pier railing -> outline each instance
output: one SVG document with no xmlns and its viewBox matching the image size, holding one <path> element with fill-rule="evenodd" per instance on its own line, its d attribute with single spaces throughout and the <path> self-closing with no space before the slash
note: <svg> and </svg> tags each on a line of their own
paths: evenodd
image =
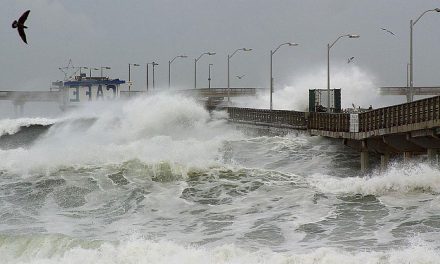
<svg viewBox="0 0 440 264">
<path fill-rule="evenodd" d="M 359 114 L 359 131 L 364 132 L 395 127 L 420 123 L 430 121 L 438 120 L 440 117 L 440 96 L 437 96 L 408 103 L 386 107 L 373 110 Z"/>
<path fill-rule="evenodd" d="M 244 122 L 253 123 L 259 125 L 266 125 L 299 129 L 308 129 L 335 132 L 370 132 L 380 130 L 384 133 L 397 132 L 404 132 L 398 127 L 404 127 L 405 131 L 420 129 L 440 125 L 440 96 L 423 99 L 417 101 L 376 109 L 356 114 L 342 113 L 303 112 L 280 110 L 275 110 L 244 108 L 237 108 L 231 107 L 227 108 L 231 120 L 235 122 Z M 398 130 L 389 130 L 394 128 Z"/>
<path fill-rule="evenodd" d="M 188 96 L 209 97 L 226 97 L 229 95 L 230 97 L 249 96 L 254 96 L 258 94 L 258 93 L 262 93 L 267 91 L 267 89 L 261 88 L 196 88 L 198 89 L 194 89 L 178 90 L 177 92 Z"/>
<path fill-rule="evenodd" d="M 308 125 L 308 129 L 312 129 L 329 131 L 338 132 L 349 132 L 350 128 L 350 114 L 340 113 L 330 113 L 314 112 L 309 113 Z"/>
<path fill-rule="evenodd" d="M 249 123 L 259 125 L 266 125 L 276 127 L 280 127 L 300 129 L 307 130 L 307 117 L 308 113 L 295 111 L 277 110 L 258 109 L 246 108 L 227 107 L 226 109 L 229 115 L 230 120 L 237 122 Z"/>
</svg>

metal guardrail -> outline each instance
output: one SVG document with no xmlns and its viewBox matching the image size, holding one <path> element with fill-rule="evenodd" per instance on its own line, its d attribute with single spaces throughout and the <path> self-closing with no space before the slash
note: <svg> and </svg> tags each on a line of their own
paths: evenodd
<svg viewBox="0 0 440 264">
<path fill-rule="evenodd" d="M 409 87 L 380 87 L 379 90 L 381 95 L 407 95 L 409 91 Z M 440 86 L 427 86 L 425 87 L 413 87 L 413 94 L 416 95 L 439 95 L 440 93 Z"/>
<path fill-rule="evenodd" d="M 237 122 L 246 122 L 258 124 L 263 124 L 275 126 L 282 126 L 300 129 L 309 129 L 334 132 L 350 132 L 350 114 L 346 113 L 297 112 L 293 111 L 259 109 L 230 107 L 226 108 L 231 120 Z M 386 107 L 364 112 L 358 114 L 358 122 L 359 128 L 358 132 L 368 132 L 377 130 L 416 124 L 422 124 L 425 122 L 440 120 L 440 96 L 438 96 L 407 103 Z M 413 129 L 419 129 L 415 125 Z"/>
<path fill-rule="evenodd" d="M 373 110 L 359 114 L 359 131 L 364 132 L 395 127 L 420 123 L 429 121 L 440 120 L 440 96 L 437 96 L 408 103 L 386 107 Z"/>
<path fill-rule="evenodd" d="M 342 113 L 329 113 L 315 112 L 311 112 L 309 116 L 308 123 L 308 129 L 313 129 L 329 131 L 338 132 L 349 132 L 350 126 L 350 114 Z"/>
<path fill-rule="evenodd" d="M 230 120 L 237 122 L 244 122 L 262 125 L 268 125 L 276 127 L 282 127 L 300 129 L 307 130 L 307 112 L 303 112 L 280 110 L 254 109 L 250 108 L 245 108 L 227 107 L 226 109 L 229 115 Z"/>
<path fill-rule="evenodd" d="M 8 100 L 18 102 L 54 102 L 62 100 L 63 96 L 62 92 L 56 91 L 0 91 L 0 100 Z"/>
<path fill-rule="evenodd" d="M 206 88 L 199 88 L 197 89 L 193 89 L 181 90 L 177 91 L 182 94 L 194 96 L 199 96 L 206 97 L 210 96 L 227 97 L 229 92 L 229 96 L 234 96 L 232 97 L 241 96 L 253 96 L 257 95 L 258 92 L 262 92 L 267 91 L 267 89 L 261 88 Z"/>
</svg>

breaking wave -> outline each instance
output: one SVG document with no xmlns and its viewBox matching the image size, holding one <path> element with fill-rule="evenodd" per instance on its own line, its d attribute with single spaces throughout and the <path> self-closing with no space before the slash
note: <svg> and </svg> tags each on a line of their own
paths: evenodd
<svg viewBox="0 0 440 264">
<path fill-rule="evenodd" d="M 21 118 L 17 119 L 4 119 L 0 120 L 0 137 L 4 135 L 12 135 L 20 131 L 22 128 L 36 126 L 48 126 L 52 125 L 57 122 L 57 119 L 37 118 Z"/>
<path fill-rule="evenodd" d="M 176 96 L 157 95 L 155 96 L 137 98 L 129 101 L 97 104 L 76 109 L 61 118 L 62 121 L 54 124 L 55 120 L 40 120 L 40 123 L 53 124 L 44 136 L 40 137 L 29 149 L 19 148 L 4 150 L 0 150 L 1 169 L 12 171 L 20 170 L 25 173 L 34 170 L 41 170 L 54 169 L 64 166 L 81 166 L 117 163 L 135 159 L 150 163 L 168 162 L 193 166 L 206 166 L 216 162 L 219 157 L 219 151 L 223 142 L 229 138 L 237 138 L 241 133 L 226 125 L 222 115 L 212 115 L 192 99 Z M 15 130 L 21 125 L 14 125 Z M 6 131 L 12 131 L 11 127 Z"/>
<path fill-rule="evenodd" d="M 440 172 L 438 167 L 433 167 L 425 163 L 404 165 L 397 163 L 389 167 L 387 171 L 381 173 L 379 172 L 373 174 L 366 177 L 351 177 L 347 178 L 333 177 L 321 174 L 315 174 L 308 180 L 310 184 L 324 193 L 347 194 L 351 194 L 374 195 L 378 196 L 396 193 L 400 194 L 417 193 L 440 193 Z"/>
<path fill-rule="evenodd" d="M 30 237 L 0 237 L 0 253 L 2 257 L 2 263 L 9 264 L 16 263 L 31 264 L 36 263 L 40 264 L 65 263 L 97 264 L 126 263 L 162 263 L 166 264 L 179 263 L 205 264 L 210 263 L 224 264 L 229 263 L 265 263 L 282 264 L 287 263 L 308 264 L 315 263 L 338 264 L 342 263 L 349 264 L 366 263 L 399 264 L 405 263 L 420 264 L 436 263 L 440 257 L 439 252 L 424 245 L 415 245 L 404 249 L 381 252 L 351 252 L 330 248 L 322 248 L 302 253 L 291 253 L 287 252 L 281 253 L 274 252 L 268 249 L 261 249 L 257 251 L 248 251 L 231 244 L 211 248 L 199 247 L 195 245 L 182 246 L 168 241 L 154 241 L 142 238 L 134 238 L 119 242 L 89 241 L 74 239 L 60 235 L 42 235 Z"/>
</svg>

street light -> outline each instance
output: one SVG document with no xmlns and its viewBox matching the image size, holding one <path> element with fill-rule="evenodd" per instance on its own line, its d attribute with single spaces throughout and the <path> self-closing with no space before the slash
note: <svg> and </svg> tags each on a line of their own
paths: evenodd
<svg viewBox="0 0 440 264">
<path fill-rule="evenodd" d="M 228 53 L 227 68 L 227 79 L 228 97 L 228 105 L 230 101 L 230 59 L 239 51 L 252 51 L 252 49 L 246 48 L 240 48 L 236 50 L 230 55 Z"/>
<path fill-rule="evenodd" d="M 361 36 L 354 34 L 346 34 L 338 37 L 332 44 L 328 44 L 327 47 L 328 48 L 327 53 L 327 67 L 327 83 L 328 101 L 327 112 L 330 112 L 330 49 L 335 45 L 338 40 L 344 37 L 353 38 L 358 38 Z"/>
<path fill-rule="evenodd" d="M 84 66 L 80 66 L 79 69 L 80 73 L 80 77 L 82 74 L 82 69 L 88 69 L 88 67 Z"/>
<path fill-rule="evenodd" d="M 197 59 L 196 57 L 194 61 L 195 71 L 194 88 L 195 89 L 196 89 L 197 77 L 197 64 L 198 60 L 200 60 L 203 55 L 209 55 L 211 56 L 217 54 L 214 52 L 204 52 L 206 53 L 202 53 Z"/>
<path fill-rule="evenodd" d="M 436 12 L 440 12 L 440 8 L 434 8 L 436 9 L 425 10 L 413 23 L 413 20 L 410 20 L 410 74 L 409 79 L 410 89 L 409 93 L 410 95 L 408 99 L 409 99 L 409 103 L 413 101 L 413 28 L 416 23 L 420 20 L 422 16 L 429 12 L 435 11 Z"/>
<path fill-rule="evenodd" d="M 155 89 L 155 66 L 160 65 L 158 63 L 154 62 L 152 63 L 153 69 L 152 68 L 153 80 L 153 89 Z"/>
<path fill-rule="evenodd" d="M 208 79 L 208 87 L 210 90 L 211 86 L 211 66 L 213 66 L 213 64 L 209 64 L 209 68 Z"/>
<path fill-rule="evenodd" d="M 287 42 L 287 43 L 280 44 L 275 50 L 271 50 L 270 53 L 270 110 L 274 109 L 273 108 L 273 101 L 272 97 L 273 91 L 273 55 L 277 52 L 279 48 L 286 45 L 291 46 L 298 46 L 298 44 L 296 43 Z"/>
<path fill-rule="evenodd" d="M 107 66 L 106 66 L 102 66 L 100 67 L 101 73 L 100 77 L 101 75 L 101 80 L 103 77 L 103 69 L 108 69 L 108 70 L 112 68 Z"/>
<path fill-rule="evenodd" d="M 128 64 L 129 68 L 129 77 L 128 81 L 129 85 L 129 93 L 131 90 L 131 84 L 132 86 L 131 81 L 131 65 L 135 66 L 136 67 L 141 65 L 137 64 L 132 64 L 130 63 Z M 130 96 L 130 93 L 129 94 Z"/>
<path fill-rule="evenodd" d="M 155 83 L 154 72 L 155 74 L 154 70 L 154 67 L 158 65 L 160 65 L 155 62 L 149 62 L 151 63 L 146 63 L 146 83 L 147 87 L 146 88 L 148 93 L 149 87 L 149 65 L 152 65 L 153 67 L 153 90 L 155 87 Z"/>
<path fill-rule="evenodd" d="M 93 68 L 89 67 L 89 76 L 91 79 L 92 75 L 92 70 L 100 70 L 97 68 Z"/>
<path fill-rule="evenodd" d="M 168 85 L 170 89 L 171 83 L 171 65 L 174 61 L 175 59 L 180 58 L 187 58 L 187 56 L 185 55 L 180 55 L 173 58 L 173 59 L 169 61 L 168 74 L 169 72 L 168 77 Z"/>
</svg>

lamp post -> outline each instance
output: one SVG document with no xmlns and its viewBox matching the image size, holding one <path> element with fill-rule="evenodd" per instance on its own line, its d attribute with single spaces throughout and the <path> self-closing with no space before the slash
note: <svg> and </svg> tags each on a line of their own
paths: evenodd
<svg viewBox="0 0 440 264">
<path fill-rule="evenodd" d="M 410 69 L 409 80 L 410 88 L 408 100 L 410 100 L 407 102 L 412 102 L 413 100 L 413 28 L 416 23 L 420 20 L 422 16 L 429 12 L 435 11 L 436 12 L 440 12 L 440 8 L 434 8 L 436 9 L 432 9 L 424 11 L 415 21 L 411 20 L 410 21 Z"/>
<path fill-rule="evenodd" d="M 271 50 L 270 53 L 270 110 L 274 109 L 273 108 L 273 101 L 272 97 L 273 93 L 273 56 L 281 47 L 286 45 L 291 46 L 298 46 L 298 44 L 296 43 L 287 42 L 287 43 L 280 44 L 275 50 Z"/>
<path fill-rule="evenodd" d="M 213 66 L 213 64 L 209 64 L 208 75 L 208 87 L 210 90 L 211 86 L 211 66 Z"/>
<path fill-rule="evenodd" d="M 335 45 L 338 40 L 344 37 L 353 38 L 357 38 L 361 37 L 359 35 L 351 34 L 340 35 L 332 44 L 327 44 L 327 86 L 328 98 L 327 96 L 328 101 L 327 112 L 330 112 L 330 49 Z"/>
<path fill-rule="evenodd" d="M 80 73 L 80 77 L 82 74 L 82 69 L 88 69 L 88 67 L 84 66 L 80 66 L 79 69 Z"/>
<path fill-rule="evenodd" d="M 213 52 L 204 52 L 206 53 L 202 53 L 198 58 L 195 58 L 194 63 L 195 72 L 194 85 L 194 89 L 196 89 L 197 77 L 197 64 L 198 60 L 200 60 L 203 55 L 214 55 L 217 53 Z"/>
<path fill-rule="evenodd" d="M 153 67 L 153 90 L 155 87 L 154 70 L 154 67 L 158 65 L 160 65 L 155 62 L 149 62 L 151 63 L 146 63 L 146 88 L 148 93 L 149 87 L 149 65 L 152 65 Z"/>
<path fill-rule="evenodd" d="M 97 68 L 93 68 L 89 67 L 89 76 L 91 79 L 92 75 L 92 70 L 100 70 Z"/>
<path fill-rule="evenodd" d="M 100 75 L 102 80 L 103 76 L 103 69 L 109 69 L 107 70 L 111 69 L 111 67 L 105 66 L 101 66 L 100 68 L 101 72 Z"/>
<path fill-rule="evenodd" d="M 153 85 L 153 89 L 155 89 L 155 66 L 159 65 L 158 63 L 154 62 L 152 62 L 152 67 L 153 65 L 152 69 L 153 67 L 152 71 Z"/>
<path fill-rule="evenodd" d="M 252 49 L 246 48 L 238 48 L 240 49 L 236 49 L 230 56 L 228 53 L 227 66 L 227 79 L 228 97 L 228 105 L 230 102 L 230 59 L 239 51 L 252 51 Z"/>
<path fill-rule="evenodd" d="M 185 55 L 180 55 L 173 58 L 173 59 L 168 62 L 168 88 L 170 88 L 171 84 L 171 65 L 174 61 L 175 59 L 180 58 L 187 58 L 187 56 Z"/>
<path fill-rule="evenodd" d="M 129 72 L 129 77 L 128 81 L 129 85 L 129 93 L 131 90 L 131 84 L 132 86 L 131 81 L 131 65 L 135 66 L 136 67 L 141 65 L 137 64 L 133 64 L 129 63 L 128 66 L 129 66 L 128 70 L 129 68 L 128 74 Z M 130 97 L 130 92 L 129 95 Z"/>
</svg>

